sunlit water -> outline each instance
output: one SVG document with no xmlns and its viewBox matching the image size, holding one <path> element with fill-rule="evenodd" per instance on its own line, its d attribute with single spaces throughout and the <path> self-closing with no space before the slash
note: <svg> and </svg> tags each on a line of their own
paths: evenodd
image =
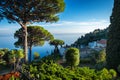
<svg viewBox="0 0 120 80">
<path fill-rule="evenodd" d="M 65 44 L 68 44 L 69 45 L 73 43 L 82 35 L 83 35 L 85 34 L 75 33 L 71 33 L 69 34 L 53 34 L 56 39 L 59 39 L 64 40 Z M 51 54 L 52 51 L 53 53 L 54 47 L 55 46 L 50 46 L 48 42 L 47 42 L 42 46 L 33 46 L 32 51 L 32 53 L 37 52 L 39 53 L 41 57 Z M 16 49 L 19 49 L 15 47 L 14 44 L 14 42 L 18 39 L 14 39 L 14 37 L 12 36 L 0 36 L 0 48 Z"/>
</svg>

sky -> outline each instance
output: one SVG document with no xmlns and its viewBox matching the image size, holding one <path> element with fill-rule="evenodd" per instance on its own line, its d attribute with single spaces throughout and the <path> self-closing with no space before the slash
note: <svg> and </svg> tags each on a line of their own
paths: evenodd
<svg viewBox="0 0 120 80">
<path fill-rule="evenodd" d="M 66 7 L 65 8 L 64 12 L 63 12 L 59 14 L 58 13 L 59 18 L 60 18 L 58 22 L 54 23 L 50 24 L 52 23 L 35 23 L 31 25 L 38 25 L 43 27 L 49 31 L 49 32 L 54 33 L 87 33 L 99 28 L 100 29 L 104 29 L 109 26 L 110 23 L 109 18 L 112 12 L 113 4 L 114 0 L 65 0 Z M 20 28 L 20 25 L 16 23 L 12 24 L 14 23 L 9 24 L 6 19 L 5 21 L 5 19 L 0 22 L 0 36 L 3 35 L 9 35 L 14 34 L 14 32 Z"/>
</svg>

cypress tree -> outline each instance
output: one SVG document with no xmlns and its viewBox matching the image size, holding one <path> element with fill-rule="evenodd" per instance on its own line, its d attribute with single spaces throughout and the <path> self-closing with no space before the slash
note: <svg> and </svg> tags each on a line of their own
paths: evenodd
<svg viewBox="0 0 120 80">
<path fill-rule="evenodd" d="M 74 67 L 79 65 L 80 59 L 80 54 L 79 49 L 75 48 L 70 47 L 72 48 L 67 49 L 65 57 L 66 59 L 66 63 L 71 66 L 71 69 L 75 68 Z"/>
<path fill-rule="evenodd" d="M 108 37 L 107 46 L 106 52 L 108 53 L 106 55 L 107 65 L 110 69 L 111 68 L 117 69 L 118 65 L 120 65 L 120 0 L 114 0 L 114 6 L 112 14 L 110 18 L 110 21 L 111 23 L 109 27 Z"/>
</svg>

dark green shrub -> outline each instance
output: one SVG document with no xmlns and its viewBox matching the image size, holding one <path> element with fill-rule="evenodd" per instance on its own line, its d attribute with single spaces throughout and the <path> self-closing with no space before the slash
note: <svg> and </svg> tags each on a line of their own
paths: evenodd
<svg viewBox="0 0 120 80">
<path fill-rule="evenodd" d="M 66 59 L 66 63 L 71 66 L 71 68 L 75 67 L 75 66 L 79 65 L 80 57 L 80 53 L 78 49 L 76 48 L 71 48 L 67 49 L 65 57 Z"/>
<path fill-rule="evenodd" d="M 104 68 L 105 66 L 106 68 L 106 62 L 100 62 L 95 64 L 95 69 L 100 70 Z"/>
<path fill-rule="evenodd" d="M 117 67 L 117 71 L 120 73 L 120 65 Z"/>
<path fill-rule="evenodd" d="M 95 70 L 96 69 L 91 69 L 88 67 L 75 67 L 72 71 L 71 68 L 67 67 L 68 68 L 63 68 L 62 66 L 57 64 L 52 61 L 47 62 L 41 61 L 39 62 L 34 62 L 34 64 L 30 64 L 23 66 L 24 72 L 29 72 L 30 70 L 30 76 L 32 79 L 43 80 L 111 80 L 115 79 L 117 74 L 116 73 L 115 71 L 111 69 L 112 70 L 109 70 L 105 69 L 105 68 L 99 71 Z"/>
</svg>

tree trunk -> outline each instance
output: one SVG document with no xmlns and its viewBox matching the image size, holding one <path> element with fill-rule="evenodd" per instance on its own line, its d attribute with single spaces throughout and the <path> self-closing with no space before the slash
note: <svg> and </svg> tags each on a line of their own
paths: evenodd
<svg viewBox="0 0 120 80">
<path fill-rule="evenodd" d="M 24 60 L 25 58 L 25 62 L 28 62 L 28 51 L 27 38 L 28 34 L 27 33 L 27 26 L 26 25 L 22 25 L 24 38 L 24 47 L 23 47 L 25 55 Z"/>
<path fill-rule="evenodd" d="M 32 57 L 32 46 L 30 46 L 29 50 L 30 54 L 30 58 L 29 60 L 31 63 Z"/>
<path fill-rule="evenodd" d="M 25 35 L 24 38 L 25 38 L 24 41 L 24 46 L 25 58 L 25 62 L 28 62 L 28 52 L 27 39 L 27 26 L 24 30 Z"/>
<path fill-rule="evenodd" d="M 20 59 L 18 58 L 15 66 L 15 70 L 18 69 L 19 69 L 19 65 Z"/>
<path fill-rule="evenodd" d="M 58 51 L 58 47 L 59 46 L 55 45 L 55 52 L 57 55 Z"/>
</svg>

